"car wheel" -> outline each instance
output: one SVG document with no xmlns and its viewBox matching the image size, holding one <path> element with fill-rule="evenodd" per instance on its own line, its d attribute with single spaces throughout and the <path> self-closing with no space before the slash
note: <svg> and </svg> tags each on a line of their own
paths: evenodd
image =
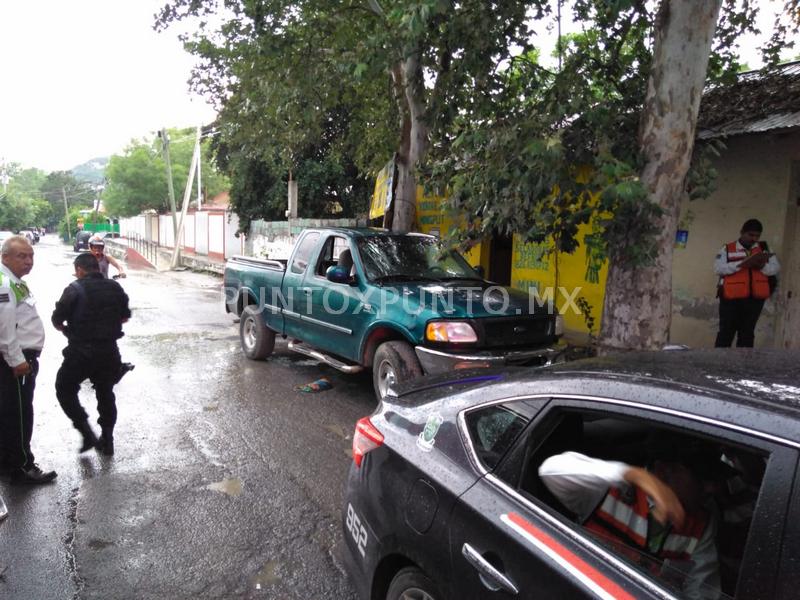
<svg viewBox="0 0 800 600">
<path fill-rule="evenodd" d="M 402 569 L 396 574 L 391 583 L 386 596 L 386 600 L 439 600 L 441 596 L 432 580 L 426 574 L 416 567 L 407 567 Z"/>
<path fill-rule="evenodd" d="M 380 345 L 376 351 L 373 363 L 373 383 L 376 395 L 380 400 L 387 395 L 389 389 L 396 383 L 410 380 L 422 376 L 422 368 L 411 345 L 403 341 L 389 341 Z"/>
<path fill-rule="evenodd" d="M 241 314 L 240 325 L 240 339 L 242 350 L 247 357 L 253 360 L 258 360 L 266 358 L 273 352 L 275 343 L 275 332 L 267 328 L 257 307 L 253 306 L 246 306 Z"/>
</svg>

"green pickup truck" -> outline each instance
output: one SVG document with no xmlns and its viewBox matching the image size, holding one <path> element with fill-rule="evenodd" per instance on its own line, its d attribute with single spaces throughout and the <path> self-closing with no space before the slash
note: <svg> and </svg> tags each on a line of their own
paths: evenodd
<svg viewBox="0 0 800 600">
<path fill-rule="evenodd" d="M 561 334 L 561 319 L 551 306 L 525 293 L 487 282 L 456 252 L 443 252 L 433 236 L 418 234 L 400 234 L 378 229 L 324 228 L 303 230 L 288 260 L 270 260 L 236 256 L 227 261 L 224 277 L 226 311 L 239 315 L 241 347 L 248 359 L 264 359 L 273 352 L 276 334 L 290 339 L 289 348 L 349 373 L 371 368 L 376 395 L 383 399 L 396 381 L 403 381 L 426 374 L 501 364 L 545 364 L 557 351 L 554 347 Z"/>
</svg>

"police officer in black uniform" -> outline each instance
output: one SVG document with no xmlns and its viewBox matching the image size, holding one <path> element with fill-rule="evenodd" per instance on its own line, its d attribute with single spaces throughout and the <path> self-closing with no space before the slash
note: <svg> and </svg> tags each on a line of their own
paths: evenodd
<svg viewBox="0 0 800 600">
<path fill-rule="evenodd" d="M 98 262 L 92 254 L 80 254 L 74 262 L 76 280 L 65 289 L 52 314 L 52 324 L 67 335 L 69 345 L 63 350 L 64 360 L 56 378 L 56 394 L 60 405 L 75 427 L 84 436 L 80 452 L 84 452 L 95 446 L 103 454 L 110 455 L 114 454 L 113 431 L 117 416 L 113 387 L 124 372 L 116 340 L 123 336 L 122 326 L 131 316 L 127 295 L 116 281 L 105 278 L 99 270 Z M 93 383 L 97 399 L 99 416 L 98 420 L 102 433 L 98 440 L 88 422 L 87 414 L 79 402 L 78 395 L 81 383 L 87 378 Z"/>
</svg>

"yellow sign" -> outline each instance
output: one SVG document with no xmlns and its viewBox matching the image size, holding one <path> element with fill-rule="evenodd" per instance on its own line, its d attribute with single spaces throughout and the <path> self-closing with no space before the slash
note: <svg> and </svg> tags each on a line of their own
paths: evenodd
<svg viewBox="0 0 800 600">
<path fill-rule="evenodd" d="M 387 207 L 391 206 L 394 181 L 394 161 L 392 160 L 378 173 L 370 206 L 369 213 L 369 218 L 374 219 L 384 215 Z"/>
</svg>

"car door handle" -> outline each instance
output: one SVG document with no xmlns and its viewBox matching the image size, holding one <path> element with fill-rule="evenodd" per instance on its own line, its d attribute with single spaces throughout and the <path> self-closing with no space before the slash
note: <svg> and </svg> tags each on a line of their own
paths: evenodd
<svg viewBox="0 0 800 600">
<path fill-rule="evenodd" d="M 479 573 L 482 583 L 488 588 L 493 591 L 497 591 L 501 589 L 513 595 L 517 595 L 519 591 L 512 581 L 491 564 L 478 552 L 468 543 L 464 543 L 462 549 L 462 553 L 467 560 Z"/>
</svg>

